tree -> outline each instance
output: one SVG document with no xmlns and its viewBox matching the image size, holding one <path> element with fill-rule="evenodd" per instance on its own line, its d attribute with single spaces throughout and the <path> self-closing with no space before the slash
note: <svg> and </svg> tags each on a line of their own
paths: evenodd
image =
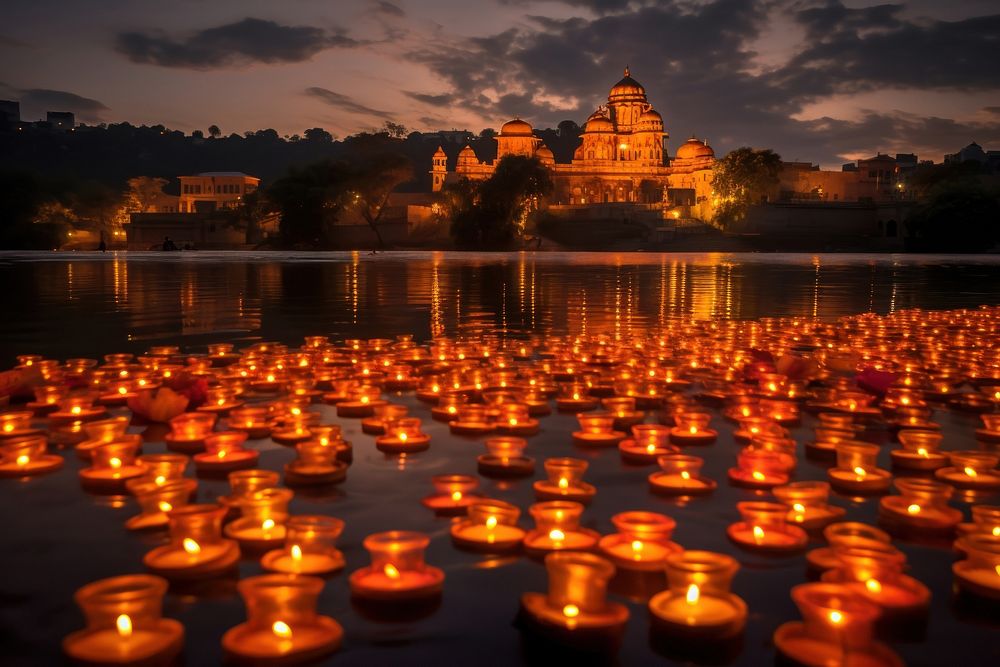
<svg viewBox="0 0 1000 667">
<path fill-rule="evenodd" d="M 157 201 L 164 196 L 163 188 L 168 184 L 168 179 L 144 176 L 139 176 L 128 180 L 129 189 L 126 202 L 126 207 L 129 212 L 147 213 L 155 208 Z"/>
<path fill-rule="evenodd" d="M 496 129 L 490 128 L 485 128 L 480 131 L 478 136 L 482 139 L 491 139 L 497 135 Z"/>
<path fill-rule="evenodd" d="M 204 133 L 200 130 L 194 130 L 191 134 L 192 139 L 197 139 L 199 140 L 204 139 Z"/>
<path fill-rule="evenodd" d="M 579 137 L 582 131 L 581 127 L 575 122 L 571 120 L 562 120 L 557 126 L 559 136 L 564 137 L 572 137 L 574 138 Z"/>
<path fill-rule="evenodd" d="M 779 182 L 779 174 L 782 166 L 781 157 L 772 150 L 743 147 L 730 152 L 713 167 L 713 189 L 719 202 L 716 206 L 716 222 L 723 228 L 745 217 L 749 207 L 762 201 Z"/>
<path fill-rule="evenodd" d="M 329 143 L 333 141 L 333 135 L 324 129 L 319 127 L 305 130 L 303 134 L 306 141 L 325 143 Z"/>
<path fill-rule="evenodd" d="M 368 157 L 358 158 L 351 164 L 346 192 L 346 204 L 355 208 L 376 235 L 379 247 L 384 247 L 384 240 L 379 229 L 379 225 L 391 194 L 397 187 L 413 178 L 413 166 L 409 159 L 397 153 L 384 153 Z"/>
<path fill-rule="evenodd" d="M 994 247 L 1000 239 L 1000 193 L 989 189 L 979 181 L 953 180 L 939 183 L 930 189 L 928 198 L 907 218 L 906 225 L 909 235 L 908 246 L 915 250 L 927 252 L 985 252 Z"/>
<path fill-rule="evenodd" d="M 67 228 L 64 223 L 41 218 L 40 214 L 45 205 L 45 198 L 37 178 L 33 174 L 24 171 L 0 170 L 0 249 L 52 249 L 58 247 L 64 239 Z"/>
<path fill-rule="evenodd" d="M 386 120 L 383 126 L 383 130 L 390 138 L 400 139 L 406 137 L 409 131 L 405 125 Z"/>
<path fill-rule="evenodd" d="M 221 130 L 218 126 L 213 124 L 208 129 L 209 136 L 214 139 L 220 137 L 222 133 Z"/>
<path fill-rule="evenodd" d="M 281 213 L 279 229 L 282 241 L 286 246 L 329 246 L 332 241 L 332 229 L 342 208 L 345 188 L 349 175 L 343 164 L 329 160 L 325 160 L 299 168 L 294 168 L 284 177 L 274 182 L 267 190 L 267 196 Z"/>
</svg>

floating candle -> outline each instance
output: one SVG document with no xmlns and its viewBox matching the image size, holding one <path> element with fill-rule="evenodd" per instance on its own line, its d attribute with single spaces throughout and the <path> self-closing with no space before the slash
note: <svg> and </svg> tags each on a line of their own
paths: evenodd
<svg viewBox="0 0 1000 667">
<path fill-rule="evenodd" d="M 741 633 L 747 617 L 747 606 L 742 599 L 731 593 L 731 582 L 739 567 L 737 561 L 730 556 L 706 551 L 686 551 L 666 556 L 668 589 L 652 597 L 647 605 L 653 618 L 654 631 L 675 638 L 706 640 L 729 639 Z"/>
<path fill-rule="evenodd" d="M 534 472 L 535 462 L 533 458 L 522 456 L 527 443 L 523 438 L 508 436 L 487 439 L 485 445 L 488 453 L 477 457 L 478 470 L 481 475 L 492 477 L 517 477 L 529 475 Z"/>
<path fill-rule="evenodd" d="M 789 508 L 787 518 L 789 522 L 806 530 L 819 529 L 844 516 L 846 510 L 828 504 L 830 489 L 829 483 L 818 481 L 804 481 L 776 487 L 772 491 L 776 498 Z"/>
<path fill-rule="evenodd" d="M 262 490 L 276 487 L 280 479 L 279 473 L 268 470 L 255 469 L 231 472 L 228 476 L 231 491 L 230 495 L 219 498 L 219 503 L 234 510 L 238 510 L 242 502 L 248 499 L 255 493 Z"/>
<path fill-rule="evenodd" d="M 85 393 L 76 395 L 70 395 L 61 399 L 57 410 L 49 414 L 49 418 L 54 421 L 90 421 L 102 418 L 108 412 L 104 406 L 94 406 L 95 394 Z"/>
<path fill-rule="evenodd" d="M 804 621 L 785 623 L 776 630 L 773 640 L 780 654 L 785 658 L 798 664 L 813 667 L 844 664 L 869 665 L 883 667 L 902 667 L 902 661 L 887 647 L 873 640 L 873 624 L 880 614 L 879 607 L 841 585 L 824 583 L 808 583 L 793 587 L 791 594 L 803 617 Z"/>
<path fill-rule="evenodd" d="M 319 424 L 322 418 L 321 413 L 298 411 L 293 414 L 284 416 L 272 424 L 271 438 L 276 443 L 287 446 L 293 446 L 312 437 L 311 427 Z"/>
<path fill-rule="evenodd" d="M 93 582 L 84 586 L 77 591 L 74 598 L 86 617 L 87 627 L 67 636 L 62 643 L 64 653 L 74 661 L 89 665 L 171 665 L 183 647 L 185 628 L 176 620 L 161 618 L 162 601 L 167 589 L 167 581 L 155 576 L 138 574 L 114 577 Z"/>
<path fill-rule="evenodd" d="M 325 582 L 317 577 L 282 574 L 270 574 L 252 577 L 239 582 L 237 588 L 246 605 L 248 621 L 229 629 L 222 638 L 222 646 L 229 659 L 248 664 L 288 665 L 315 662 L 340 648 L 344 630 L 334 619 L 317 614 L 317 602 Z"/>
<path fill-rule="evenodd" d="M 877 467 L 876 461 L 879 451 L 879 446 L 856 441 L 845 441 L 837 444 L 837 466 L 827 471 L 828 479 L 834 489 L 841 492 L 862 494 L 881 493 L 887 491 L 892 481 L 891 473 Z"/>
<path fill-rule="evenodd" d="M 294 494 L 291 490 L 282 488 L 267 488 L 254 492 L 239 502 L 241 517 L 226 525 L 224 532 L 226 537 L 236 540 L 242 548 L 255 551 L 272 547 L 283 542 L 286 536 L 286 529 L 284 524 L 288 517 L 288 505 Z"/>
<path fill-rule="evenodd" d="M 835 548 L 843 546 L 871 546 L 890 545 L 891 539 L 887 533 L 875 527 L 859 522 L 841 522 L 827 526 L 823 531 L 823 535 L 830 546 L 810 550 L 807 554 L 807 561 L 810 567 L 816 570 L 823 571 L 841 566 L 840 560 L 835 553 Z"/>
<path fill-rule="evenodd" d="M 101 494 L 121 494 L 125 492 L 127 480 L 143 476 L 145 467 L 137 462 L 136 455 L 141 437 L 135 435 L 123 437 L 93 448 L 91 466 L 80 470 L 78 474 L 83 488 L 89 492 Z"/>
<path fill-rule="evenodd" d="M 655 463 L 660 456 L 679 452 L 678 448 L 670 444 L 670 429 L 665 426 L 653 424 L 638 424 L 632 427 L 632 438 L 622 440 L 619 444 L 619 451 L 623 461 L 635 464 L 648 464 Z"/>
<path fill-rule="evenodd" d="M 590 502 L 596 493 L 596 487 L 582 481 L 582 476 L 589 466 L 588 462 L 581 459 L 564 457 L 547 459 L 543 464 L 549 479 L 536 481 L 533 485 L 537 499 L 542 501 L 547 500 L 569 500 L 586 504 Z"/>
<path fill-rule="evenodd" d="M 236 542 L 222 538 L 221 527 L 226 509 L 217 505 L 198 504 L 181 506 L 168 511 L 170 542 L 166 545 L 155 548 L 145 554 L 142 562 L 149 570 L 170 580 L 185 581 L 211 579 L 234 568 L 239 558 L 240 552 Z"/>
<path fill-rule="evenodd" d="M 675 415 L 675 421 L 677 425 L 670 430 L 670 440 L 675 444 L 682 446 L 706 445 L 715 442 L 718 436 L 718 432 L 707 427 L 711 420 L 711 414 L 699 412 L 682 412 Z"/>
<path fill-rule="evenodd" d="M 197 487 L 197 481 L 188 479 L 177 479 L 160 482 L 153 481 L 146 478 L 129 480 L 127 487 L 130 493 L 135 497 L 142 513 L 127 519 L 125 525 L 128 530 L 142 530 L 167 527 L 169 522 L 168 512 L 186 505 Z"/>
<path fill-rule="evenodd" d="M 228 415 L 227 424 L 229 429 L 245 431 L 250 439 L 258 439 L 268 437 L 271 431 L 271 427 L 268 421 L 268 413 L 267 408 L 251 406 L 231 409 Z"/>
<path fill-rule="evenodd" d="M 983 414 L 979 417 L 983 420 L 984 427 L 976 430 L 976 436 L 979 441 L 989 443 L 1000 443 L 1000 414 Z M 998 393 L 998 402 L 1000 402 L 1000 390 Z"/>
<path fill-rule="evenodd" d="M 389 602 L 410 601 L 440 596 L 445 576 L 441 569 L 425 564 L 424 553 L 430 541 L 426 535 L 409 531 L 389 531 L 370 535 L 364 539 L 364 546 L 371 555 L 371 564 L 352 573 L 348 579 L 352 595 L 364 599 Z"/>
<path fill-rule="evenodd" d="M 954 451 L 948 453 L 951 465 L 937 470 L 934 474 L 938 479 L 961 489 L 980 490 L 989 490 L 1000 489 L 1000 470 L 997 470 L 997 465 L 1000 460 L 1000 455 L 977 451 Z"/>
<path fill-rule="evenodd" d="M 297 458 L 285 466 L 285 482 L 289 487 L 306 486 L 318 486 L 338 483 L 343 481 L 346 477 L 348 465 L 338 459 L 338 449 L 336 444 L 324 444 L 317 440 L 310 440 L 296 444 Z"/>
<path fill-rule="evenodd" d="M 27 477 L 45 474 L 59 470 L 65 462 L 61 456 L 47 453 L 48 443 L 45 436 L 31 436 L 20 438 L 13 438 L 0 441 L 0 478 Z"/>
<path fill-rule="evenodd" d="M 732 524 L 727 529 L 727 536 L 738 545 L 749 550 L 776 554 L 799 551 L 807 544 L 808 536 L 801 528 L 787 523 L 788 508 L 784 504 L 765 502 L 737 502 L 737 508 L 743 520 Z"/>
<path fill-rule="evenodd" d="M 883 612 L 883 617 L 890 620 L 902 617 L 922 616 L 926 613 L 930 603 L 931 595 L 927 587 L 915 579 L 902 573 L 906 560 L 904 555 L 895 548 L 884 545 L 878 547 L 847 545 L 834 547 L 834 552 L 840 561 L 840 565 L 823 573 L 822 578 L 824 582 L 843 584 L 847 589 L 877 605 Z"/>
<path fill-rule="evenodd" d="M 580 527 L 580 520 L 585 506 L 579 502 L 565 501 L 548 501 L 534 504 L 528 509 L 537 526 L 525 535 L 524 546 L 529 553 L 538 554 L 554 551 L 580 551 L 592 549 L 599 541 L 600 535 L 592 530 Z"/>
<path fill-rule="evenodd" d="M 500 553 L 517 550 L 525 536 L 525 531 L 516 525 L 521 512 L 516 506 L 497 500 L 479 499 L 468 505 L 468 518 L 453 524 L 450 530 L 453 543 L 460 548 L 474 551 L 490 553 Z"/>
<path fill-rule="evenodd" d="M 614 515 L 611 520 L 619 532 L 601 538 L 598 546 L 604 556 L 610 559 L 618 568 L 626 570 L 651 571 L 662 570 L 665 560 L 670 554 L 682 551 L 682 547 L 670 540 L 676 523 L 672 518 L 658 513 L 642 511 L 630 511 Z"/>
<path fill-rule="evenodd" d="M 489 414 L 487 406 L 479 404 L 466 404 L 459 407 L 456 418 L 449 422 L 449 428 L 452 433 L 463 435 L 479 435 L 493 432 L 496 426 Z"/>
<path fill-rule="evenodd" d="M 589 389 L 586 385 L 579 383 L 565 383 L 560 385 L 556 401 L 557 410 L 561 412 L 581 412 L 593 410 L 597 408 L 599 404 L 599 399 L 589 395 Z"/>
<path fill-rule="evenodd" d="M 345 563 L 344 556 L 336 547 L 336 542 L 343 530 L 344 522 L 337 518 L 319 515 L 298 515 L 287 518 L 284 548 L 267 552 L 261 559 L 261 565 L 265 570 L 292 574 L 323 575 L 342 569 Z"/>
<path fill-rule="evenodd" d="M 962 512 L 947 505 L 953 493 L 953 488 L 947 484 L 916 478 L 900 478 L 895 480 L 895 485 L 901 495 L 883 497 L 879 504 L 879 514 L 881 519 L 891 525 L 918 529 L 922 532 L 952 534 L 962 519 Z"/>
<path fill-rule="evenodd" d="M 658 494 L 671 496 L 682 495 L 701 495 L 710 493 L 717 487 L 717 483 L 710 478 L 699 475 L 704 462 L 700 457 L 681 454 L 667 454 L 656 459 L 662 471 L 651 474 L 648 479 L 651 491 Z"/>
<path fill-rule="evenodd" d="M 756 446 L 751 445 L 741 449 L 737 459 L 738 466 L 729 469 L 728 474 L 730 482 L 737 486 L 759 489 L 768 489 L 788 483 L 787 463 L 779 453 Z"/>
<path fill-rule="evenodd" d="M 426 507 L 432 509 L 437 515 L 448 516 L 464 515 L 470 504 L 482 498 L 480 494 L 472 493 L 478 485 L 478 479 L 469 475 L 449 474 L 447 475 L 435 475 L 431 480 L 434 487 L 435 493 L 422 499 L 421 503 Z"/>
<path fill-rule="evenodd" d="M 958 528 L 959 535 L 966 535 L 974 533 L 980 533 L 991 534 L 1000 537 L 1000 506 L 988 505 L 974 505 L 971 509 L 972 522 L 960 524 Z"/>
<path fill-rule="evenodd" d="M 643 421 L 646 413 L 636 409 L 636 401 L 634 397 L 615 396 L 607 398 L 601 399 L 601 406 L 607 411 L 614 416 L 614 430 L 626 431 Z"/>
<path fill-rule="evenodd" d="M 498 415 L 496 420 L 497 430 L 505 434 L 520 436 L 528 436 L 536 434 L 539 429 L 539 421 L 531 417 L 528 405 L 523 403 L 506 403 L 498 406 Z"/>
<path fill-rule="evenodd" d="M 380 435 L 385 434 L 387 425 L 393 421 L 408 415 L 409 408 L 404 405 L 389 403 L 375 407 L 373 416 L 362 419 L 361 425 L 362 431 L 367 434 Z"/>
<path fill-rule="evenodd" d="M 383 405 L 387 402 L 380 399 L 381 392 L 378 387 L 365 385 L 354 388 L 347 401 L 336 402 L 337 416 L 348 418 L 360 418 L 373 416 L 375 406 Z"/>
<path fill-rule="evenodd" d="M 616 644 L 630 615 L 625 605 L 606 600 L 607 585 L 615 571 L 614 565 L 605 559 L 591 554 L 572 552 L 547 554 L 545 561 L 549 582 L 547 594 L 529 592 L 521 596 L 521 608 L 526 618 L 532 621 L 531 629 L 559 642 L 589 645 L 594 633 L 614 633 Z"/>
<path fill-rule="evenodd" d="M 176 416 L 169 421 L 171 432 L 164 437 L 167 444 L 167 448 L 176 451 L 187 454 L 192 454 L 204 451 L 204 442 L 206 437 L 212 433 L 218 416 L 214 413 L 196 412 L 187 412 Z"/>
<path fill-rule="evenodd" d="M 243 444 L 248 438 L 248 432 L 233 430 L 213 433 L 204 439 L 205 451 L 200 453 L 194 454 L 193 459 L 198 473 L 204 475 L 223 475 L 236 470 L 253 468 L 257 463 L 259 456 L 259 451 L 244 448 Z"/>
<path fill-rule="evenodd" d="M 33 427 L 31 423 L 34 413 L 30 411 L 18 411 L 12 412 L 0 413 L 0 442 L 11 439 L 32 436 L 42 433 L 41 429 Z"/>
<path fill-rule="evenodd" d="M 1000 599 L 1000 536 L 990 533 L 971 534 L 964 537 L 962 543 L 968 559 L 953 563 L 952 569 L 956 583 L 960 589 L 976 596 L 996 601 Z"/>
<path fill-rule="evenodd" d="M 389 453 L 407 453 L 423 451 L 429 449 L 430 436 L 421 431 L 421 419 L 414 417 L 404 417 L 393 421 L 388 425 L 386 434 L 375 438 L 376 449 Z"/>
<path fill-rule="evenodd" d="M 899 431 L 898 438 L 903 448 L 890 451 L 893 466 L 900 469 L 925 471 L 938 469 L 944 467 L 948 464 L 948 457 L 939 451 L 944 436 L 936 431 L 904 429 Z"/>
<path fill-rule="evenodd" d="M 151 482 L 162 485 L 167 482 L 183 479 L 190 458 L 184 455 L 173 453 L 163 453 L 161 454 L 146 454 L 138 457 L 137 461 L 144 467 L 144 475 L 136 481 Z"/>
<path fill-rule="evenodd" d="M 616 445 L 626 437 L 624 432 L 614 430 L 615 416 L 611 413 L 595 413 L 589 414 L 581 413 L 576 415 L 581 429 L 572 433 L 573 443 L 581 446 L 602 447 L 608 447 Z"/>
</svg>

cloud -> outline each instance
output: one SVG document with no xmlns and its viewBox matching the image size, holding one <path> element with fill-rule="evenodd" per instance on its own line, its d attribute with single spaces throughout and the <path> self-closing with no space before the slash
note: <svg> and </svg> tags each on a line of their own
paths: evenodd
<svg viewBox="0 0 1000 667">
<path fill-rule="evenodd" d="M 348 113 L 370 116 L 385 119 L 391 119 L 394 117 L 389 112 L 375 109 L 356 102 L 353 98 L 321 87 L 311 87 L 304 90 L 305 95 L 312 97 L 332 106 Z"/>
<path fill-rule="evenodd" d="M 41 88 L 27 89 L 21 89 L 0 83 L 0 90 L 4 94 L 18 99 L 21 104 L 22 112 L 32 110 L 28 113 L 51 111 L 64 111 L 73 112 L 79 120 L 86 122 L 99 122 L 103 112 L 110 110 L 106 105 L 95 99 L 85 97 L 71 92 Z"/>
<path fill-rule="evenodd" d="M 605 14 L 623 11 L 642 3 L 632 0 L 553 0 L 563 4 L 588 9 L 596 14 Z M 500 0 L 501 4 L 512 5 L 527 5 L 534 4 L 534 0 Z M 644 4 L 652 4 L 648 2 Z"/>
<path fill-rule="evenodd" d="M 409 91 L 402 91 L 406 96 L 419 102 L 434 106 L 444 106 L 449 105 L 456 100 L 456 96 L 452 94 L 428 94 Z"/>
<path fill-rule="evenodd" d="M 272 21 L 248 17 L 240 21 L 212 28 L 200 30 L 181 38 L 171 36 L 161 31 L 131 32 L 120 33 L 116 39 L 115 49 L 133 62 L 168 67 L 194 69 L 210 69 L 257 63 L 273 64 L 302 62 L 327 49 L 339 47 L 356 47 L 362 43 L 349 37 L 340 29 L 327 30 L 309 26 L 284 26 Z"/>
<path fill-rule="evenodd" d="M 372 4 L 371 11 L 374 13 L 384 16 L 400 18 L 405 16 L 406 12 L 398 5 L 385 0 L 378 0 L 371 3 Z"/>
</svg>

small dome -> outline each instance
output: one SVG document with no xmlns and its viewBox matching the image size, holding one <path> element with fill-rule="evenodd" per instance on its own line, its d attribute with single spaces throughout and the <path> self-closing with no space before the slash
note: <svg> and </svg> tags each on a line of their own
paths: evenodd
<svg viewBox="0 0 1000 667">
<path fill-rule="evenodd" d="M 535 155 L 543 164 L 550 165 L 555 164 L 555 157 L 553 151 L 543 144 L 536 150 Z"/>
<path fill-rule="evenodd" d="M 460 156 L 475 156 L 474 150 L 467 144 L 459 153 Z"/>
<path fill-rule="evenodd" d="M 638 82 L 630 76 L 630 70 L 626 66 L 623 78 L 617 83 L 612 88 L 609 95 L 609 101 L 627 101 L 646 100 L 646 93 L 644 87 Z"/>
<path fill-rule="evenodd" d="M 595 111 L 588 119 L 584 127 L 584 132 L 588 133 L 599 132 L 614 132 L 614 126 L 610 119 L 605 116 L 599 111 Z"/>
<path fill-rule="evenodd" d="M 473 149 L 467 144 L 459 153 L 457 163 L 460 166 L 466 166 L 477 165 L 479 161 Z"/>
<path fill-rule="evenodd" d="M 640 131 L 643 129 L 651 129 L 655 131 L 662 131 L 663 127 L 663 121 L 662 117 L 658 112 L 651 108 L 643 112 L 638 119 L 638 124 Z"/>
<path fill-rule="evenodd" d="M 708 144 L 694 137 L 691 137 L 677 149 L 675 157 L 679 159 L 695 159 L 714 158 L 714 151 Z"/>
<path fill-rule="evenodd" d="M 520 119 L 515 119 L 505 123 L 501 126 L 500 135 L 503 136 L 533 136 L 533 129 L 530 124 Z"/>
</svg>

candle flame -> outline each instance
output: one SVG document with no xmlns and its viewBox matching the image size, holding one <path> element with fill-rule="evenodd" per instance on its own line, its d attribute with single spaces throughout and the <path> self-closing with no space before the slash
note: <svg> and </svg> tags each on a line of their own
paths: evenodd
<svg viewBox="0 0 1000 667">
<path fill-rule="evenodd" d="M 495 528 L 498 522 L 496 516 L 489 516 L 485 523 L 487 530 L 491 530 Z"/>
<path fill-rule="evenodd" d="M 224 450 L 219 450 L 216 456 L 220 459 L 224 459 L 226 455 L 226 451 Z"/>
<path fill-rule="evenodd" d="M 182 542 L 182 546 L 185 552 L 191 555 L 196 555 L 201 552 L 201 548 L 197 541 L 193 539 L 189 538 L 184 538 Z"/>
<path fill-rule="evenodd" d="M 462 499 L 463 495 L 460 491 L 454 491 L 451 495 L 451 499 L 455 502 L 459 502 Z"/>
<path fill-rule="evenodd" d="M 360 400 L 361 404 L 365 404 L 369 403 L 369 399 L 370 400 L 368 396 L 362 396 Z"/>
<path fill-rule="evenodd" d="M 976 478 L 978 475 L 976 471 L 972 467 L 966 466 L 963 470 L 965 475 L 971 478 Z"/>
<path fill-rule="evenodd" d="M 576 618 L 579 614 L 579 609 L 576 605 L 570 604 L 566 604 L 562 610 L 564 615 L 568 618 Z"/>
<path fill-rule="evenodd" d="M 116 619 L 116 626 L 119 636 L 123 638 L 127 638 L 131 636 L 133 631 L 133 625 L 130 616 L 126 614 L 121 614 Z"/>
<path fill-rule="evenodd" d="M 926 449 L 924 448 L 918 448 L 917 453 L 922 457 L 926 458 L 928 457 L 928 453 Z"/>
<path fill-rule="evenodd" d="M 834 610 L 829 613 L 828 618 L 834 625 L 838 625 L 842 623 L 844 619 L 842 613 L 838 611 Z"/>
<path fill-rule="evenodd" d="M 113 469 L 118 469 L 122 467 L 122 462 L 120 458 L 114 457 L 109 460 L 109 466 Z"/>
<path fill-rule="evenodd" d="M 290 639 L 292 636 L 292 631 L 288 624 L 282 621 L 275 621 L 272 625 L 272 632 L 278 637 L 284 639 Z"/>
<path fill-rule="evenodd" d="M 765 480 L 765 475 L 759 471 L 753 471 L 752 474 L 753 479 L 758 480 L 756 481 L 761 481 Z"/>
<path fill-rule="evenodd" d="M 698 585 L 693 583 L 688 586 L 686 594 L 686 600 L 689 605 L 693 605 L 697 604 L 700 598 L 700 590 Z"/>
<path fill-rule="evenodd" d="M 173 509 L 172 505 L 166 501 L 160 501 L 158 504 L 158 508 L 160 512 L 168 512 Z"/>
<path fill-rule="evenodd" d="M 72 414 L 77 415 L 81 414 L 82 410 L 83 409 L 79 406 L 73 406 L 70 411 Z"/>
<path fill-rule="evenodd" d="M 647 452 L 650 454 L 654 454 L 656 450 L 656 448 L 655 444 L 651 443 L 652 444 L 647 445 Z"/>
<path fill-rule="evenodd" d="M 266 381 L 272 384 L 275 380 L 275 376 L 272 374 L 270 374 L 266 376 Z"/>
<path fill-rule="evenodd" d="M 558 529 L 552 529 L 549 533 L 548 537 L 552 540 L 557 542 L 561 541 L 565 539 L 565 533 Z"/>
<path fill-rule="evenodd" d="M 856 466 L 853 470 L 858 480 L 863 480 L 866 476 L 867 472 L 864 468 L 860 466 Z"/>
<path fill-rule="evenodd" d="M 874 579 L 870 579 L 865 582 L 866 589 L 870 592 L 874 594 L 879 594 L 882 590 L 882 585 L 878 580 Z"/>
<path fill-rule="evenodd" d="M 910 504 L 907 508 L 907 512 L 911 514 L 915 514 L 920 513 L 921 509 L 920 505 L 913 503 L 915 504 Z"/>
<path fill-rule="evenodd" d="M 393 564 L 388 563 L 383 566 L 383 571 L 386 577 L 394 580 L 400 578 L 400 572 Z"/>
<path fill-rule="evenodd" d="M 685 470 L 686 471 L 681 471 L 680 475 L 682 479 L 687 480 L 689 480 L 691 476 L 689 472 Z"/>
<path fill-rule="evenodd" d="M 794 511 L 799 512 L 804 512 L 805 508 L 803 504 L 799 503 L 794 503 L 792 507 Z"/>
<path fill-rule="evenodd" d="M 125 395 L 127 392 L 127 388 L 124 386 L 120 386 L 118 389 L 118 393 L 121 395 Z"/>
<path fill-rule="evenodd" d="M 18 456 L 15 463 L 19 466 L 26 466 L 30 461 L 29 455 L 23 455 Z"/>
<path fill-rule="evenodd" d="M 154 479 L 154 483 L 159 486 L 164 484 L 167 481 L 165 476 L 161 475 L 159 475 Z"/>
<path fill-rule="evenodd" d="M 558 487 L 561 489 L 567 489 L 569 485 L 568 479 L 566 478 L 560 478 L 558 482 Z"/>
<path fill-rule="evenodd" d="M 696 426 L 693 426 L 689 427 L 689 433 L 692 434 L 697 434 L 698 432 L 698 427 Z"/>
<path fill-rule="evenodd" d="M 398 439 L 401 441 L 407 441 L 408 437 L 408 435 L 404 432 L 400 432 L 398 435 Z"/>
<path fill-rule="evenodd" d="M 764 537 L 764 530 L 759 526 L 754 526 L 752 530 L 755 543 L 760 544 Z"/>
<path fill-rule="evenodd" d="M 580 398 L 580 397 L 579 393 L 575 392 L 574 391 L 573 397 L 572 395 L 573 400 L 579 400 Z"/>
<path fill-rule="evenodd" d="M 302 557 L 302 551 L 300 546 L 296 544 L 290 547 L 290 552 L 291 558 L 295 561 L 301 561 Z"/>
<path fill-rule="evenodd" d="M 269 531 L 275 527 L 275 521 L 269 518 L 263 521 L 261 526 L 263 531 Z"/>
</svg>

